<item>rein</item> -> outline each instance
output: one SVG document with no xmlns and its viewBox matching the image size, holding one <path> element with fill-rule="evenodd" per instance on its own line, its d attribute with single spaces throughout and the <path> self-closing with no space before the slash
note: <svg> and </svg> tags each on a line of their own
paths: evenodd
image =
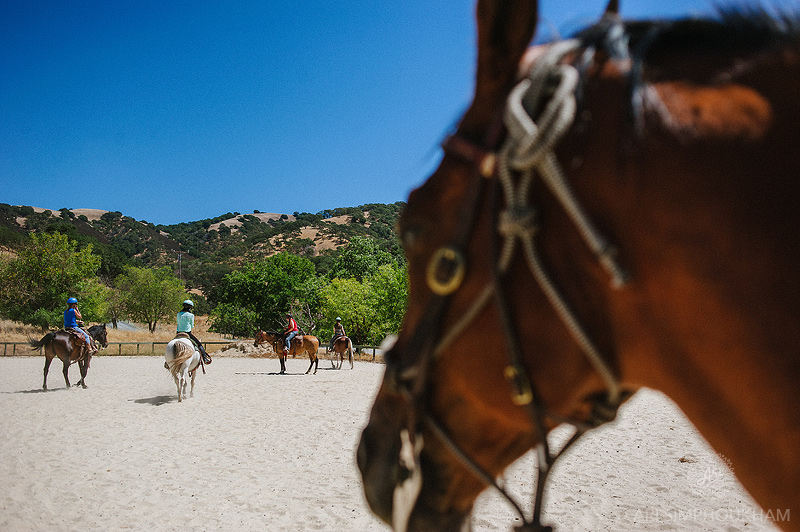
<svg viewBox="0 0 800 532">
<path fill-rule="evenodd" d="M 459 215 L 459 220 L 467 220 L 449 245 L 435 252 L 429 262 L 427 279 L 432 295 L 425 313 L 426 318 L 413 332 L 405 352 L 420 353 L 419 359 L 407 368 L 392 368 L 390 376 L 401 393 L 406 393 L 413 406 L 408 427 L 420 442 L 412 442 L 404 429 L 402 453 L 408 454 L 408 445 L 414 448 L 414 463 L 410 466 L 408 458 L 401 460 L 412 478 L 419 465 L 421 438 L 414 417 L 418 416 L 466 468 L 487 484 L 497 489 L 516 510 L 524 523 L 514 529 L 520 532 L 542 532 L 553 530 L 541 524 L 544 488 L 553 464 L 587 431 L 614 419 L 619 406 L 625 398 L 618 379 L 576 317 L 541 263 L 534 239 L 539 229 L 536 210 L 527 200 L 534 175 L 539 176 L 575 225 L 586 244 L 609 275 L 614 289 L 623 286 L 629 277 L 616 261 L 614 250 L 596 231 L 569 187 L 552 149 L 573 122 L 576 108 L 575 91 L 580 76 L 574 66 L 559 63 L 580 46 L 577 40 L 568 40 L 553 45 L 509 95 L 503 119 L 507 136 L 499 151 L 487 150 L 459 136 L 450 137 L 443 145 L 444 149 L 472 165 L 474 177 L 471 189 Z M 438 420 L 430 413 L 423 410 L 428 387 L 427 373 L 431 364 L 474 320 L 492 298 L 500 313 L 509 359 L 505 373 L 514 403 L 527 408 L 539 441 L 537 448 L 538 468 L 532 515 L 529 520 L 518 504 L 496 480 L 461 449 Z M 525 365 L 508 302 L 501 283 L 519 242 L 529 270 L 552 307 L 607 387 L 606 397 L 593 400 L 591 418 L 587 421 L 565 419 L 548 411 L 540 397 Z M 496 257 L 492 279 L 467 310 L 435 346 L 433 333 L 443 320 L 450 296 L 461 286 L 466 268 L 464 253 L 477 214 L 478 198 L 486 180 L 492 182 L 491 216 L 497 230 L 492 232 L 491 256 Z M 573 436 L 558 450 L 552 453 L 547 441 L 547 418 L 574 426 Z M 504 199 L 505 209 L 498 209 L 499 195 Z M 400 483 L 395 491 L 405 489 Z"/>
</svg>

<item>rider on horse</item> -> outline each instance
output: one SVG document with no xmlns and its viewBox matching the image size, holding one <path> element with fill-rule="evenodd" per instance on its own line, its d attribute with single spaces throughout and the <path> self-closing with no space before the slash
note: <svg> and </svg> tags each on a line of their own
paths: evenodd
<svg viewBox="0 0 800 532">
<path fill-rule="evenodd" d="M 343 320 L 339 317 L 337 317 L 336 322 L 334 326 L 334 333 L 330 341 L 330 345 L 329 349 L 332 349 L 334 343 L 338 338 L 346 336 L 345 331 L 341 322 Z"/>
<path fill-rule="evenodd" d="M 292 339 L 299 334 L 299 327 L 297 323 L 293 318 L 291 314 L 287 312 L 286 316 L 287 320 L 287 325 L 283 332 L 284 332 L 284 354 L 288 355 L 290 348 Z"/>
<path fill-rule="evenodd" d="M 193 306 L 193 302 L 187 299 L 183 303 L 183 308 L 177 315 L 177 333 L 184 333 L 193 341 L 200 353 L 204 364 L 210 364 L 212 360 L 203 347 L 201 341 L 192 334 L 195 317 L 192 312 Z"/>
<path fill-rule="evenodd" d="M 64 325 L 64 329 L 68 331 L 72 331 L 81 335 L 85 340 L 88 353 L 90 356 L 96 353 L 98 349 L 94 344 L 91 337 L 81 326 L 83 325 L 82 316 L 78 308 L 78 301 L 74 296 L 67 299 L 68 309 L 64 311 L 63 315 Z"/>
</svg>

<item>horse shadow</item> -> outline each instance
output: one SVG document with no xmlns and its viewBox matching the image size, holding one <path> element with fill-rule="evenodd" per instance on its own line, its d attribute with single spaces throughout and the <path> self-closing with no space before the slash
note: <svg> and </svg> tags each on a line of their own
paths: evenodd
<svg viewBox="0 0 800 532">
<path fill-rule="evenodd" d="M 128 400 L 138 404 L 149 404 L 153 406 L 160 406 L 168 403 L 177 402 L 177 395 L 161 395 L 153 397 L 132 400 Z"/>
<path fill-rule="evenodd" d="M 28 390 L 23 390 L 3 392 L 1 393 L 10 394 L 28 394 L 49 393 L 53 393 L 61 391 L 66 391 L 70 389 L 65 387 L 63 388 L 56 388 L 47 390 L 40 388 Z M 80 386 L 76 384 L 72 387 Z"/>
<path fill-rule="evenodd" d="M 278 371 L 273 372 L 236 372 L 235 375 L 251 375 L 255 376 L 257 375 L 278 376 L 298 376 L 305 375 L 305 373 L 295 372 L 287 372 L 281 373 Z"/>
</svg>

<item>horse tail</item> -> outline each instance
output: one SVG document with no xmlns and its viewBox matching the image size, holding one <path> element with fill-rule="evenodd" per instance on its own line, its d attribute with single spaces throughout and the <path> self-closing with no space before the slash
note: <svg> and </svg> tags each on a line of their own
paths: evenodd
<svg viewBox="0 0 800 532">
<path fill-rule="evenodd" d="M 41 351 L 45 347 L 52 341 L 55 336 L 56 332 L 48 332 L 42 339 L 38 341 L 34 339 L 29 337 L 28 340 L 30 347 L 35 351 Z"/>
<path fill-rule="evenodd" d="M 172 347 L 174 356 L 173 360 L 167 362 L 168 367 L 170 372 L 173 377 L 177 377 L 180 372 L 181 365 L 192 357 L 194 353 L 194 348 L 186 343 L 182 342 L 173 342 Z"/>
</svg>

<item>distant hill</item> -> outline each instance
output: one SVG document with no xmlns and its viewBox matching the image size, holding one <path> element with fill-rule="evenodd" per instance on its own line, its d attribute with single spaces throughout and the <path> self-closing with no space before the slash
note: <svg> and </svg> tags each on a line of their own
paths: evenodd
<svg viewBox="0 0 800 532">
<path fill-rule="evenodd" d="M 357 235 L 375 239 L 381 247 L 400 257 L 401 250 L 393 229 L 404 203 L 397 202 L 393 204 L 372 204 L 327 210 L 315 214 L 307 213 L 280 214 L 255 212 L 247 214 L 229 213 L 214 218 L 169 225 L 156 225 L 126 216 L 121 213 L 90 209 L 62 209 L 55 211 L 29 206 L 0 205 L 0 246 L 9 252 L 26 241 L 30 232 L 62 232 L 78 242 L 80 248 L 92 243 L 95 253 L 103 257 L 100 275 L 109 278 L 117 276 L 126 264 L 155 267 L 170 266 L 187 282 L 188 287 L 205 291 L 219 278 L 246 260 L 269 256 L 283 251 L 306 256 L 314 263 L 319 273 L 324 273 L 340 248 Z"/>
</svg>

